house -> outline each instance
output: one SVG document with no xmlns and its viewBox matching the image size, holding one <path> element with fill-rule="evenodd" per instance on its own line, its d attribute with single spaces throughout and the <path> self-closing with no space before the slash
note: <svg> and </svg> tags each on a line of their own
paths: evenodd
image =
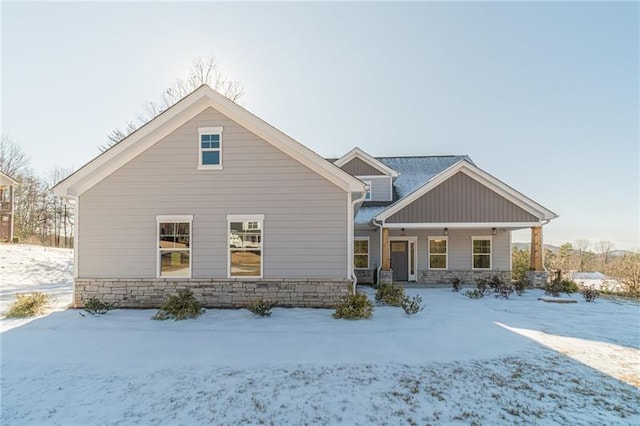
<svg viewBox="0 0 640 426">
<path fill-rule="evenodd" d="M 362 206 L 355 217 L 355 267 L 359 283 L 373 282 L 378 272 L 380 282 L 401 281 L 412 281 L 420 283 L 449 283 L 454 276 L 467 282 L 497 274 L 507 281 L 511 279 L 511 231 L 528 228 L 532 229 L 532 269 L 543 275 L 541 227 L 557 215 L 479 168 L 466 156 L 394 157 L 375 158 L 357 147 L 333 163 L 368 184 L 369 190 Z"/>
<path fill-rule="evenodd" d="M 15 189 L 18 184 L 17 180 L 0 171 L 0 242 L 12 242 L 14 239 L 14 207 L 15 209 L 14 197 Z"/>
<path fill-rule="evenodd" d="M 532 239 L 541 242 L 540 228 L 556 215 L 476 167 L 467 157 L 374 158 L 357 148 L 336 161 L 328 161 L 207 86 L 203 85 L 116 145 L 107 150 L 53 188 L 56 195 L 73 199 L 76 211 L 74 302 L 79 308 L 92 295 L 125 307 L 156 307 L 178 288 L 190 288 L 205 306 L 238 307 L 264 297 L 283 306 L 332 307 L 340 298 L 354 291 L 356 281 L 372 282 L 379 268 L 380 281 L 442 281 L 455 272 L 471 277 L 496 271 L 510 275 L 510 230 L 532 227 Z"/>
<path fill-rule="evenodd" d="M 591 287 L 602 291 L 613 292 L 623 292 L 624 288 L 621 282 L 615 278 L 606 275 L 600 272 L 572 272 L 568 274 L 568 278 L 576 282 L 580 288 Z"/>
</svg>

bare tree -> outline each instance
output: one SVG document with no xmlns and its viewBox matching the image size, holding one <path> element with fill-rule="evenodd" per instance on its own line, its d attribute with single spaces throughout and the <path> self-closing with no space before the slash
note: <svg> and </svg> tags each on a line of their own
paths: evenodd
<svg viewBox="0 0 640 426">
<path fill-rule="evenodd" d="M 580 239 L 576 241 L 576 245 L 578 253 L 579 263 L 579 272 L 585 272 L 586 268 L 590 263 L 593 258 L 593 253 L 589 252 L 590 243 L 588 240 Z"/>
<path fill-rule="evenodd" d="M 103 152 L 111 147 L 157 116 L 203 84 L 207 84 L 230 100 L 237 102 L 244 94 L 244 88 L 238 81 L 230 79 L 221 74 L 215 57 L 211 56 L 206 58 L 195 58 L 189 69 L 189 73 L 186 79 L 178 79 L 168 88 L 162 94 L 159 102 L 149 101 L 144 104 L 144 113 L 137 115 L 137 122 L 128 122 L 124 129 L 116 129 L 107 135 L 108 141 L 98 148 Z"/>
<path fill-rule="evenodd" d="M 0 171 L 13 177 L 17 177 L 22 172 L 26 171 L 29 163 L 29 159 L 21 146 L 16 143 L 7 135 L 3 134 L 0 138 Z"/>
<path fill-rule="evenodd" d="M 620 281 L 623 285 L 625 292 L 629 295 L 635 297 L 640 297 L 640 252 L 633 252 L 635 253 L 625 254 L 625 255 L 613 260 L 610 264 L 609 273 Z"/>
<path fill-rule="evenodd" d="M 611 252 L 614 248 L 614 243 L 610 241 L 600 241 L 596 243 L 595 248 L 596 252 L 600 255 L 600 259 L 605 266 L 608 263 Z"/>
</svg>

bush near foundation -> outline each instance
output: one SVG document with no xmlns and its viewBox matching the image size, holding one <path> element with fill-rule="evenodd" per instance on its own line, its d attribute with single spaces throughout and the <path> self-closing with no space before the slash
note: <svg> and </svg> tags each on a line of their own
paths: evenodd
<svg viewBox="0 0 640 426">
<path fill-rule="evenodd" d="M 462 282 L 461 278 L 457 276 L 455 276 L 450 279 L 450 280 L 452 287 L 452 291 L 455 292 L 459 292 Z"/>
<path fill-rule="evenodd" d="M 422 304 L 422 300 L 421 296 L 417 295 L 412 298 L 405 296 L 403 297 L 401 306 L 404 311 L 407 315 L 414 315 L 422 311 L 425 308 Z"/>
<path fill-rule="evenodd" d="M 188 289 L 178 290 L 177 295 L 168 295 L 166 300 L 162 305 L 159 311 L 151 318 L 155 320 L 166 320 L 168 319 L 181 320 L 189 318 L 196 318 L 201 315 L 204 311 L 199 302 L 195 298 L 192 291 Z"/>
<path fill-rule="evenodd" d="M 263 300 L 259 300 L 251 304 L 246 307 L 249 311 L 258 316 L 265 317 L 271 316 L 271 312 L 272 308 L 277 304 L 273 302 L 267 302 Z"/>
<path fill-rule="evenodd" d="M 30 317 L 46 313 L 46 309 L 49 302 L 49 298 L 46 294 L 39 292 L 33 292 L 28 294 L 18 294 L 17 299 L 9 308 L 6 314 L 6 317 L 11 318 L 21 318 Z"/>
<path fill-rule="evenodd" d="M 375 299 L 377 302 L 381 302 L 387 305 L 398 307 L 402 305 L 402 301 L 405 296 L 404 288 L 398 284 L 381 284 L 376 291 Z"/>
<path fill-rule="evenodd" d="M 546 284 L 544 289 L 546 294 L 550 295 L 554 297 L 559 297 L 560 293 L 564 293 L 568 295 L 579 291 L 579 288 L 575 281 L 561 278 L 561 273 L 562 272 L 558 271 L 555 278 L 551 281 Z"/>
<path fill-rule="evenodd" d="M 594 302 L 599 296 L 599 292 L 595 287 L 591 286 L 586 286 L 581 289 L 581 291 L 580 291 L 586 302 Z"/>
<path fill-rule="evenodd" d="M 340 319 L 347 319 L 351 320 L 366 319 L 372 315 L 374 309 L 373 305 L 366 295 L 367 294 L 357 293 L 355 294 L 349 295 L 343 298 L 341 302 L 336 306 L 336 310 L 333 314 L 333 318 Z"/>
<path fill-rule="evenodd" d="M 101 300 L 96 297 L 91 297 L 84 301 L 84 310 L 88 313 L 94 315 L 99 315 L 106 314 L 109 310 L 114 309 L 117 305 L 116 303 L 112 303 L 106 302 Z"/>
</svg>

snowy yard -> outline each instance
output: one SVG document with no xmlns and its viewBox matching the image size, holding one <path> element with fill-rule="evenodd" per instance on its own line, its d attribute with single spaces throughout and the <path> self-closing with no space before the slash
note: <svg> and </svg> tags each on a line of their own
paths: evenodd
<svg viewBox="0 0 640 426">
<path fill-rule="evenodd" d="M 341 424 L 350 425 L 389 424 L 506 424 L 640 424 L 640 309 L 638 304 L 601 299 L 587 304 L 577 295 L 578 304 L 548 304 L 536 300 L 542 293 L 536 290 L 507 301 L 488 298 L 475 301 L 445 289 L 408 289 L 409 295 L 422 294 L 427 309 L 410 319 L 399 308 L 377 307 L 371 320 L 351 322 L 331 319 L 332 310 L 275 308 L 271 318 L 257 318 L 245 310 L 209 310 L 197 320 L 159 322 L 150 320 L 154 310 L 115 310 L 102 317 L 82 316 L 76 310 L 58 310 L 32 321 L 1 320 L 1 425 L 135 424 Z M 1 302 L 3 311 L 18 291 L 49 290 L 58 299 L 56 309 L 71 301 L 72 254 L 68 251 L 35 247 L 0 245 Z"/>
</svg>

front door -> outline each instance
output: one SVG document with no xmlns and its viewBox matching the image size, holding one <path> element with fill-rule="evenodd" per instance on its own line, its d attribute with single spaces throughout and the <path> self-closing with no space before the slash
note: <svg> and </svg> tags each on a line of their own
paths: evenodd
<svg viewBox="0 0 640 426">
<path fill-rule="evenodd" d="M 391 268 L 393 271 L 393 281 L 408 281 L 408 241 L 390 241 L 391 249 Z"/>
</svg>

